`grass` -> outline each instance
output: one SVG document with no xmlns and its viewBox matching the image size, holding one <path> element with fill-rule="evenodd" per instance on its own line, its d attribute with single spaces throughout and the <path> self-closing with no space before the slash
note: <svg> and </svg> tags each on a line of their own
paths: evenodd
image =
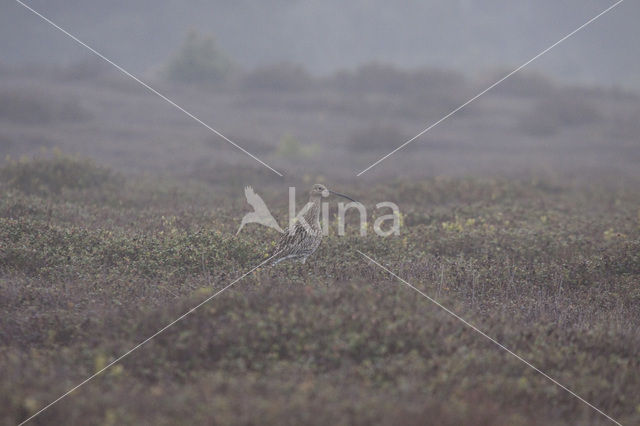
<svg viewBox="0 0 640 426">
<path fill-rule="evenodd" d="M 624 424 L 640 424 L 640 195 L 635 186 L 616 183 L 581 185 L 555 181 L 438 178 L 339 186 L 370 206 L 384 199 L 398 203 L 404 218 L 399 238 L 359 237 L 357 224 L 346 237 L 329 236 L 308 265 L 288 264 L 257 271 L 35 419 L 33 424 L 161 424 L 200 423 L 231 424 L 424 424 L 425 419 L 435 424 L 609 424 L 608 420 L 501 350 L 365 260 L 354 249 L 362 250 Z M 263 260 L 278 234 L 251 225 L 237 237 L 233 236 L 246 209 L 240 183 L 236 189 L 219 182 L 147 178 L 126 178 L 89 161 L 62 156 L 8 163 L 0 171 L 0 372 L 0 423 L 19 422 Z M 264 189 L 268 205 L 287 198 L 281 188 L 271 185 Z"/>
</svg>

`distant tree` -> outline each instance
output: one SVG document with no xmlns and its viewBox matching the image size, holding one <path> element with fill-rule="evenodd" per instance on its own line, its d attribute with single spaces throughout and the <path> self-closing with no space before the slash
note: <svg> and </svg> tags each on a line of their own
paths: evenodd
<svg viewBox="0 0 640 426">
<path fill-rule="evenodd" d="M 228 78 L 234 68 L 234 64 L 228 56 L 218 48 L 216 43 L 213 37 L 200 34 L 196 31 L 190 31 L 181 47 L 170 60 L 166 69 L 166 74 L 167 78 L 173 81 L 188 83 L 214 83 L 222 81 Z"/>
</svg>

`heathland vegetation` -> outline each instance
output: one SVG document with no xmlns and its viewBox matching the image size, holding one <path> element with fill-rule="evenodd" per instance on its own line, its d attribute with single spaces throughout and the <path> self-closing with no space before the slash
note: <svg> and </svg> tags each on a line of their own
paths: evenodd
<svg viewBox="0 0 640 426">
<path fill-rule="evenodd" d="M 344 238 L 331 234 L 307 265 L 292 264 L 258 270 L 42 414 L 33 424 L 178 424 L 184 421 L 223 424 L 365 424 L 388 423 L 423 424 L 425 418 L 436 424 L 608 424 L 608 420 L 361 257 L 355 250 L 361 250 L 474 324 L 624 424 L 640 424 L 640 196 L 636 186 L 612 181 L 588 185 L 550 179 L 429 178 L 345 184 L 339 187 L 370 206 L 384 199 L 396 202 L 403 212 L 400 237 L 360 236 L 355 223 Z M 219 181 L 205 175 L 186 178 L 128 177 L 94 162 L 58 154 L 8 162 L 0 170 L 0 423 L 19 422 L 263 260 L 277 238 L 276 232 L 249 224 L 237 238 L 234 234 L 245 209 L 241 183 L 260 180 L 249 168 L 238 172 L 235 180 Z M 278 185 L 261 189 L 270 206 L 283 206 L 276 214 L 283 223 L 287 196 Z M 322 177 L 309 176 L 301 187 Z"/>
</svg>

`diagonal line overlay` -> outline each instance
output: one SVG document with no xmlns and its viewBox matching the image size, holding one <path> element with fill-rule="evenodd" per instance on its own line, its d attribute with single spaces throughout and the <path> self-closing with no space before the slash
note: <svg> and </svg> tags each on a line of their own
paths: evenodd
<svg viewBox="0 0 640 426">
<path fill-rule="evenodd" d="M 283 175 L 263 161 L 164 95 L 70 33 L 20 0 L 14 0 L 19 4 L 99 57 L 139 84 L 235 147 L 280 176 Z M 420 137 L 465 107 L 515 74 L 622 3 L 625 0 L 618 1 L 521 65 L 416 135 L 357 174 L 361 175 Z M 432 298 L 361 251 L 356 250 L 359 254 L 391 275 L 442 309 L 455 318 L 555 384 L 617 425 L 622 425 L 613 418 L 511 350 Z M 265 260 L 192 308 L 102 368 L 20 423 L 19 426 L 25 424 L 93 379 L 186 317 L 205 304 L 231 287 L 251 273 L 265 264 L 276 255 Z"/>
<path fill-rule="evenodd" d="M 237 144 L 217 130 L 161 93 L 99 52 L 82 41 L 72 34 L 20 0 L 14 0 L 19 4 L 28 10 L 90 51 L 97 56 L 113 66 L 122 73 L 135 81 L 152 93 L 156 95 L 194 120 L 247 155 L 260 163 L 281 177 L 284 175 L 256 156 Z"/>
<path fill-rule="evenodd" d="M 218 291 L 190 309 L 179 317 L 169 323 L 150 336 L 145 339 L 111 362 L 78 384 L 74 386 L 57 398 L 17 425 L 22 426 L 42 413 L 46 410 L 66 397 L 76 390 L 102 373 L 165 331 L 192 313 L 205 304 L 231 287 L 251 273 L 264 265 L 280 252 L 277 252 L 230 283 Z"/>
<path fill-rule="evenodd" d="M 525 359 L 518 355 L 496 340 L 485 333 L 481 330 L 458 315 L 405 280 L 391 271 L 387 268 L 361 251 L 356 250 L 359 254 L 391 275 L 424 297 L 467 326 L 499 347 L 558 386 L 608 419 L 619 426 L 623 425 L 600 409 L 598 408 L 570 389 L 563 385 L 555 379 L 548 375 Z"/>
<path fill-rule="evenodd" d="M 461 105 L 450 112 L 446 115 L 423 130 L 422 131 L 364 169 L 357 174 L 358 177 L 420 137 L 424 134 L 455 114 L 462 109 L 518 72 L 551 50 L 589 25 L 622 3 L 625 0 L 618 0 L 618 1 L 574 30 L 521 65 Z"/>
</svg>

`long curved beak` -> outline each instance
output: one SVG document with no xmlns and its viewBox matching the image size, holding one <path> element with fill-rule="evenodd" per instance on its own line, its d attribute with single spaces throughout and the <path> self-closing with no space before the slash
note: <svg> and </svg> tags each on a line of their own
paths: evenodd
<svg viewBox="0 0 640 426">
<path fill-rule="evenodd" d="M 357 201 L 350 197 L 346 195 L 340 193 L 334 192 L 336 191 L 329 190 L 330 193 L 347 199 L 353 202 L 357 202 Z"/>
</svg>

